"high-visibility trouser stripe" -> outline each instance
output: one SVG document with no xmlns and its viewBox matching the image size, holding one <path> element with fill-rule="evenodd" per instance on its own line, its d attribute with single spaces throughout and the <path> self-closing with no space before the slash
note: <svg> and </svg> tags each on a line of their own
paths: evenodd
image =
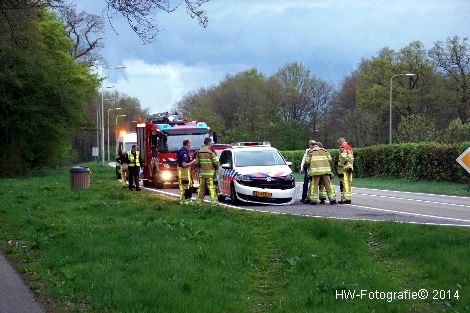
<svg viewBox="0 0 470 313">
<path fill-rule="evenodd" d="M 343 189 L 341 193 L 341 197 L 343 201 L 346 200 L 350 200 L 352 199 L 351 186 L 352 176 L 352 172 L 350 171 L 345 171 L 342 176 L 341 180 L 343 184 Z"/>
<path fill-rule="evenodd" d="M 322 185 L 320 188 L 319 192 L 319 196 L 320 200 L 326 200 L 327 196 L 327 192 L 325 186 Z"/>
<path fill-rule="evenodd" d="M 329 201 L 333 201 L 336 200 L 336 196 L 333 185 L 332 185 L 330 176 L 328 175 L 327 174 L 326 178 L 329 184 L 330 188 L 328 191 L 328 197 Z"/>
<path fill-rule="evenodd" d="M 190 170 L 189 166 L 187 169 L 183 169 L 179 167 L 178 168 L 178 180 L 180 192 L 180 203 L 183 204 L 191 201 L 191 199 L 186 199 L 185 196 L 185 190 L 190 188 L 191 184 Z M 183 171 L 187 171 L 186 176 L 188 183 L 183 183 L 183 177 L 182 177 L 184 173 Z"/>
<path fill-rule="evenodd" d="M 126 176 L 127 170 L 125 171 L 121 165 L 120 173 L 121 171 L 121 175 L 122 185 L 125 186 L 126 186 Z"/>
<path fill-rule="evenodd" d="M 199 182 L 198 196 L 197 203 L 201 203 L 205 196 L 206 184 L 209 189 L 210 199 L 211 197 L 211 203 L 217 203 L 217 196 L 215 190 L 214 179 L 211 177 L 200 177 Z"/>
</svg>

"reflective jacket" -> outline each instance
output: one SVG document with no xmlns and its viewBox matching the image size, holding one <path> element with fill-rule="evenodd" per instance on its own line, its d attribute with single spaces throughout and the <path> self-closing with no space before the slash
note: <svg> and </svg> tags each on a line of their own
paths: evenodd
<svg viewBox="0 0 470 313">
<path fill-rule="evenodd" d="M 329 152 L 325 149 L 321 148 L 317 146 L 315 146 L 309 150 L 305 163 L 308 164 L 308 168 L 307 173 L 310 176 L 321 175 L 332 174 L 330 162 L 332 158 Z"/>
<path fill-rule="evenodd" d="M 140 167 L 140 156 L 139 151 L 136 151 L 136 157 L 134 158 L 132 151 L 129 151 L 128 153 L 129 163 L 129 167 L 136 166 Z"/>
<path fill-rule="evenodd" d="M 199 150 L 196 155 L 196 163 L 199 170 L 199 177 L 213 177 L 215 173 L 219 166 L 219 161 L 216 153 L 210 149 L 211 148 L 207 146 L 205 146 Z"/>
<path fill-rule="evenodd" d="M 353 152 L 352 147 L 350 146 L 346 143 L 343 144 L 343 145 L 339 147 L 339 152 L 338 150 L 339 158 L 337 169 L 338 174 L 342 174 L 345 171 L 349 169 L 353 170 L 354 155 Z"/>
</svg>

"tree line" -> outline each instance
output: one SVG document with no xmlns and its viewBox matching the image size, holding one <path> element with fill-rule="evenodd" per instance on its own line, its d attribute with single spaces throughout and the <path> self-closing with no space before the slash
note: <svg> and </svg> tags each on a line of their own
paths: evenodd
<svg viewBox="0 0 470 313">
<path fill-rule="evenodd" d="M 430 50 L 426 50 L 421 42 L 416 41 L 397 51 L 387 48 L 380 50 L 376 56 L 362 59 L 355 70 L 336 86 L 318 77 L 302 64 L 297 62 L 286 64 L 270 77 L 253 68 L 234 75 L 227 75 L 219 84 L 188 93 L 174 107 L 194 118 L 207 120 L 214 130 L 218 131 L 220 140 L 228 143 L 241 140 L 267 140 L 280 149 L 287 150 L 303 149 L 308 139 L 313 138 L 333 147 L 338 137 L 345 137 L 357 147 L 388 143 L 389 134 L 390 80 L 396 74 L 415 74 L 411 76 L 397 76 L 393 78 L 392 128 L 395 142 L 413 142 L 430 141 L 461 142 L 470 139 L 470 46 L 467 38 L 450 37 L 443 41 L 437 41 Z"/>
<path fill-rule="evenodd" d="M 2 113 L 0 124 L 1 151 L 0 176 L 10 176 L 23 174 L 34 168 L 57 166 L 67 161 L 73 162 L 90 158 L 91 146 L 96 146 L 96 109 L 101 99 L 98 89 L 103 79 L 97 75 L 93 66 L 104 68 L 107 64 L 100 54 L 105 19 L 101 16 L 78 11 L 71 0 L 0 0 L 0 109 Z M 161 11 L 169 13 L 175 11 L 178 6 L 172 6 L 169 1 L 140 0 L 127 2 L 107 0 L 102 2 L 109 22 L 117 14 L 125 17 L 133 31 L 146 43 L 151 42 L 159 32 L 155 13 Z M 137 99 L 118 93 L 102 95 L 110 100 L 105 103 L 103 112 L 107 113 L 109 108 L 120 107 L 126 116 L 123 125 L 132 128 L 132 121 L 145 113 Z M 188 14 L 203 26 L 207 26 L 207 18 L 201 6 L 208 0 L 184 0 Z M 114 114 L 118 110 L 110 110 L 110 139 L 114 143 Z M 107 130 L 107 114 L 104 127 Z"/>
</svg>

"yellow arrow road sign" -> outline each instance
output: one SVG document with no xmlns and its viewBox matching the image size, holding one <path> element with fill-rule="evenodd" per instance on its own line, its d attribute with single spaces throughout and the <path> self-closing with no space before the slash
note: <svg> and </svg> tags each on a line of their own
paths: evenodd
<svg viewBox="0 0 470 313">
<path fill-rule="evenodd" d="M 462 153 L 457 159 L 457 161 L 470 175 L 470 147 Z"/>
</svg>

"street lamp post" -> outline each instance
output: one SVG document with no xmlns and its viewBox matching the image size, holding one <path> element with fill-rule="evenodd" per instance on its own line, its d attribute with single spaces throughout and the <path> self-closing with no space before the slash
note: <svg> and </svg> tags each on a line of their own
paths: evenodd
<svg viewBox="0 0 470 313">
<path fill-rule="evenodd" d="M 102 160 L 102 164 L 103 166 L 105 165 L 105 161 L 104 142 L 104 100 L 104 93 L 102 90 L 101 97 L 101 132 L 102 130 L 101 138 L 101 142 Z M 107 89 L 114 88 L 116 87 L 114 86 L 106 86 Z"/>
<path fill-rule="evenodd" d="M 404 74 L 394 74 L 390 79 L 390 110 L 389 129 L 389 144 L 392 144 L 392 89 L 393 79 L 394 77 L 403 76 L 416 76 L 416 74 L 412 73 L 408 73 Z"/>
<path fill-rule="evenodd" d="M 105 163 L 104 144 L 104 101 L 103 96 L 104 90 L 102 90 L 101 97 L 101 142 L 102 162 L 103 167 Z M 108 69 L 124 69 L 127 67 L 120 65 L 122 66 L 104 67 L 102 70 L 102 77 L 105 78 L 104 75 L 104 71 Z M 114 86 L 108 86 L 105 88 L 114 88 Z"/>
<path fill-rule="evenodd" d="M 108 110 L 107 129 L 107 136 L 108 134 L 107 143 L 108 158 L 108 162 L 110 162 L 110 139 L 109 132 L 110 134 L 109 127 L 109 118 L 110 110 L 120 110 L 123 108 L 111 108 L 109 109 Z"/>
</svg>

